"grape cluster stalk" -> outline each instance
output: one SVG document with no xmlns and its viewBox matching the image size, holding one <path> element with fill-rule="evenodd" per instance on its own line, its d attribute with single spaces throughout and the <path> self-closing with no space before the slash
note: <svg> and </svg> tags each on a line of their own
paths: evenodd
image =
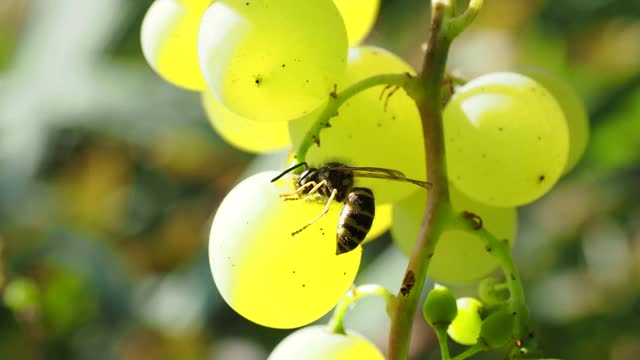
<svg viewBox="0 0 640 360">
<path fill-rule="evenodd" d="M 284 329 L 303 328 L 335 308 L 328 326 L 309 326 L 293 332 L 276 347 L 269 359 L 383 359 L 382 352 L 372 343 L 344 326 L 344 316 L 350 304 L 370 295 L 383 298 L 391 321 L 387 359 L 407 359 L 412 325 L 426 278 L 445 283 L 464 284 L 479 283 L 478 297 L 455 298 L 453 292 L 440 284 L 430 291 L 421 311 L 437 335 L 443 360 L 463 360 L 479 352 L 507 348 L 512 359 L 536 354 L 536 344 L 529 331 L 529 317 L 520 277 L 511 255 L 517 227 L 517 207 L 533 202 L 550 190 L 579 160 L 588 138 L 586 111 L 573 91 L 545 72 L 491 73 L 464 82 L 445 72 L 451 43 L 473 22 L 484 1 L 470 0 L 465 11 L 458 11 L 454 0 L 433 0 L 430 27 L 422 69 L 418 73 L 400 57 L 380 47 L 359 45 L 372 27 L 379 10 L 380 0 L 156 0 L 147 12 L 141 30 L 142 49 L 149 64 L 162 78 L 187 90 L 198 91 L 208 120 L 222 138 L 243 151 L 260 154 L 291 147 L 290 164 L 243 179 L 223 200 L 215 214 L 210 233 L 209 256 L 212 277 L 223 299 L 235 312 L 262 326 Z M 396 295 L 376 284 L 354 286 L 364 245 L 386 230 L 410 260 Z M 454 357 L 449 352 L 448 339 L 468 347 Z M 336 244 L 350 238 L 348 247 L 336 253 Z M 489 276 L 499 266 L 505 280 Z"/>
</svg>

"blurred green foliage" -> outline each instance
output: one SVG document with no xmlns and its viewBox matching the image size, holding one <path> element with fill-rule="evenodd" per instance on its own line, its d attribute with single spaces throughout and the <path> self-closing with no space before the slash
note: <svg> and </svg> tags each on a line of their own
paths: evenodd
<svg viewBox="0 0 640 360">
<path fill-rule="evenodd" d="M 184 92 L 162 82 L 145 63 L 140 52 L 139 26 L 150 1 L 105 0 L 101 2 L 8 0 L 0 4 L 0 287 L 4 306 L 0 306 L 0 359 L 46 358 L 261 359 L 289 332 L 258 327 L 235 314 L 221 301 L 209 274 L 206 251 L 209 221 L 219 202 L 239 178 L 262 167 L 280 168 L 283 155 L 253 157 L 228 147 L 208 126 L 196 94 Z M 628 0 L 550 1 L 488 0 L 478 22 L 458 41 L 452 51 L 451 68 L 469 76 L 524 66 L 540 66 L 557 73 L 576 88 L 591 109 L 592 141 L 579 166 L 542 200 L 520 211 L 521 228 L 516 251 L 537 330 L 535 334 L 547 356 L 568 359 L 637 359 L 640 352 L 640 73 L 640 2 Z M 369 42 L 394 50 L 418 67 L 427 26 L 427 3 L 420 0 L 386 0 Z M 388 235 L 368 247 L 360 280 L 381 282 L 393 290 L 399 286 L 406 259 L 390 246 Z M 370 307 L 364 302 L 347 317 L 347 324 L 384 346 L 386 321 L 380 303 Z M 416 358 L 437 359 L 432 333 L 425 327 L 416 329 L 413 352 Z M 471 292 L 471 288 L 454 288 L 459 295 Z M 503 356 L 492 352 L 480 358 L 493 359 Z"/>
</svg>

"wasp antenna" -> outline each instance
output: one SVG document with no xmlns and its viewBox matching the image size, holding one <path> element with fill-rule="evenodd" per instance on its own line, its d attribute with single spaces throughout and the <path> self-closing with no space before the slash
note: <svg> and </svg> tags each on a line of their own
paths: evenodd
<svg viewBox="0 0 640 360">
<path fill-rule="evenodd" d="M 280 174 L 276 177 L 271 180 L 271 182 L 274 182 L 278 180 L 287 174 L 296 169 L 302 166 L 304 166 L 307 170 L 308 168 L 308 164 L 305 162 L 301 162 L 287 169 Z"/>
</svg>

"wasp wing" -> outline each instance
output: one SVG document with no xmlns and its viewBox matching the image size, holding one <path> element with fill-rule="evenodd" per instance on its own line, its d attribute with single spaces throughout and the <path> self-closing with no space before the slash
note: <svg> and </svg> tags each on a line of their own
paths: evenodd
<svg viewBox="0 0 640 360">
<path fill-rule="evenodd" d="M 354 177 L 375 178 L 381 179 L 385 179 L 403 182 L 408 182 L 424 188 L 429 190 L 433 185 L 429 182 L 421 181 L 408 178 L 404 177 L 393 176 L 385 174 L 375 173 L 358 172 L 354 174 Z"/>
<path fill-rule="evenodd" d="M 391 169 L 375 167 L 354 167 L 344 166 L 335 166 L 329 167 L 333 170 L 351 171 L 355 173 L 359 172 L 380 173 L 386 174 L 393 177 L 406 178 L 406 175 L 400 171 Z"/>
</svg>

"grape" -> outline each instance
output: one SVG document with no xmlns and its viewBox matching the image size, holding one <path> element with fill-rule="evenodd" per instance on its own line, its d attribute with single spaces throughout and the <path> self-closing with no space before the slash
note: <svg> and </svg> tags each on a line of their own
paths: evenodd
<svg viewBox="0 0 640 360">
<path fill-rule="evenodd" d="M 479 236 L 469 231 L 445 229 L 439 240 L 429 268 L 429 276 L 439 282 L 462 283 L 469 283 L 484 277 L 493 271 L 498 265 L 497 258 L 486 251 L 485 243 Z M 499 239 L 508 239 L 512 245 L 515 238 L 517 223 L 517 211 L 513 208 L 497 208 L 488 206 L 469 199 L 452 186 L 450 186 L 450 198 L 453 210 L 458 213 L 466 210 L 482 217 L 484 227 Z M 394 204 L 391 232 L 394 241 L 408 257 L 412 252 L 422 220 L 425 211 L 427 194 L 423 191 L 418 191 L 411 196 Z"/>
<path fill-rule="evenodd" d="M 514 324 L 514 315 L 510 312 L 503 309 L 489 315 L 483 322 L 480 335 L 483 341 L 490 349 L 502 347 L 508 343 L 508 341 L 512 339 L 512 332 Z"/>
<path fill-rule="evenodd" d="M 289 360 L 293 359 L 316 360 L 342 360 L 361 359 L 374 360 L 378 359 L 382 360 L 385 358 L 378 349 L 367 340 L 356 334 L 350 333 L 346 335 L 333 333 L 323 326 L 311 326 L 296 331 L 291 334 L 280 343 L 269 356 L 267 360 Z"/>
<path fill-rule="evenodd" d="M 209 121 L 221 137 L 234 146 L 245 151 L 256 153 L 261 153 L 268 152 L 284 148 L 290 144 L 287 122 L 264 123 L 249 121 L 233 113 L 227 109 L 208 91 L 202 92 L 202 100 L 204 108 L 208 116 Z"/>
<path fill-rule="evenodd" d="M 569 141 L 570 145 L 567 163 L 564 170 L 565 175 L 574 167 L 585 151 L 589 136 L 589 124 L 587 112 L 583 102 L 569 85 L 556 76 L 548 72 L 542 70 L 526 69 L 524 73 L 543 85 L 554 97 L 558 102 L 563 111 L 568 126 L 569 134 Z"/>
<path fill-rule="evenodd" d="M 448 335 L 457 343 L 465 345 L 472 345 L 476 343 L 480 335 L 482 324 L 481 312 L 483 311 L 483 306 L 481 302 L 474 298 L 465 297 L 457 299 L 456 303 L 458 309 L 456 317 L 448 328 Z"/>
<path fill-rule="evenodd" d="M 336 7 L 331 0 L 218 0 L 210 6 L 203 16 L 200 30 L 198 50 L 201 68 L 209 88 L 215 97 L 230 110 L 247 119 L 255 121 L 287 121 L 301 116 L 313 110 L 327 99 L 335 84 L 343 75 L 346 63 L 347 47 L 347 37 L 344 24 Z"/>
<path fill-rule="evenodd" d="M 553 186 L 560 176 L 566 164 L 569 144 L 567 126 L 561 108 L 545 88 L 536 82 L 524 76 L 512 73 L 493 73 L 476 78 L 459 89 L 444 110 L 444 131 L 449 178 L 464 194 L 480 202 L 494 206 L 509 207 L 524 205 L 539 198 Z"/>
<path fill-rule="evenodd" d="M 241 182 L 223 200 L 214 218 L 209 243 L 210 265 L 215 283 L 225 301 L 239 314 L 260 325 L 276 328 L 292 328 L 306 325 L 327 313 L 349 289 L 358 270 L 361 254 L 361 248 L 336 257 L 336 230 L 341 204 L 334 202 L 328 213 L 308 228 L 295 236 L 291 234 L 313 219 L 323 209 L 318 203 L 302 200 L 283 202 L 278 195 L 292 191 L 290 181 L 269 182 L 278 172 L 262 172 Z"/>
<path fill-rule="evenodd" d="M 457 310 L 456 300 L 451 291 L 447 288 L 442 286 L 436 285 L 428 294 L 423 307 L 423 314 L 425 319 L 432 327 L 441 326 L 447 326 L 456 318 Z"/>
<path fill-rule="evenodd" d="M 142 23 L 141 34 L 141 43 L 144 56 L 150 66 L 162 77 L 173 84 L 191 90 L 202 90 L 207 87 L 199 66 L 197 48 L 197 39 L 200 22 L 202 15 L 211 1 L 191 1 L 188 7 L 185 3 L 174 0 L 156 0 L 148 10 Z"/>
<path fill-rule="evenodd" d="M 361 43 L 373 26 L 378 14 L 380 0 L 334 0 L 334 2 L 340 12 L 345 23 L 348 39 L 349 46 L 355 46 Z"/>
<path fill-rule="evenodd" d="M 362 167 L 380 167 L 402 171 L 407 177 L 424 181 L 426 176 L 424 144 L 420 115 L 414 101 L 403 91 L 396 92 L 390 99 L 387 110 L 384 109 L 384 100 L 379 99 L 383 86 L 378 86 L 360 93 L 345 103 L 339 110 L 339 114 L 330 120 L 331 127 L 322 130 L 319 137 L 321 146 L 312 146 L 307 153 L 306 160 L 311 166 L 318 167 L 337 159 L 349 166 Z M 342 89 L 358 81 L 377 74 L 415 72 L 403 60 L 385 50 L 372 47 L 350 48 L 347 70 L 344 81 L 338 85 L 338 89 Z M 389 180 L 356 178 L 355 186 L 371 188 L 378 204 L 391 203 L 406 197 L 417 189 L 416 185 Z M 315 121 L 316 117 L 310 116 L 290 123 L 290 134 L 295 148 Z"/>
<path fill-rule="evenodd" d="M 392 217 L 392 208 L 391 204 L 386 204 L 384 205 L 377 205 L 376 207 L 374 220 L 371 228 L 364 241 L 365 243 L 374 240 L 386 232 L 391 227 Z"/>
</svg>

